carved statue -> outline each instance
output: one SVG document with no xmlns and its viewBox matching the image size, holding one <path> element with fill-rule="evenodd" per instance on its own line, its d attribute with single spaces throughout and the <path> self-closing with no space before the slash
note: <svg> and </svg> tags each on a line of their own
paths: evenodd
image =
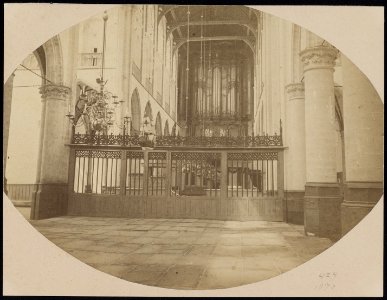
<svg viewBox="0 0 387 300">
<path fill-rule="evenodd" d="M 104 116 L 106 112 L 104 107 L 104 103 L 98 103 L 98 95 L 96 91 L 91 89 L 87 90 L 83 90 L 83 89 L 80 85 L 81 91 L 82 91 L 77 102 L 75 106 L 74 123 L 76 125 L 82 116 L 83 123 L 85 127 L 86 134 L 92 135 L 98 132 L 102 132 L 103 135 L 107 135 L 108 125 Z"/>
</svg>

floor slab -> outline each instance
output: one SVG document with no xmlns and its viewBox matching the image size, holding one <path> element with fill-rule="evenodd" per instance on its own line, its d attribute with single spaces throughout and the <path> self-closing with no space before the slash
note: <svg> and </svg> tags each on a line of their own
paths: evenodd
<svg viewBox="0 0 387 300">
<path fill-rule="evenodd" d="M 328 239 L 305 236 L 303 226 L 277 222 L 255 221 L 228 221 L 185 219 L 135 219 L 78 217 L 64 216 L 42 220 L 29 220 L 33 226 L 55 244 L 76 258 L 98 270 L 125 280 L 146 285 L 177 289 L 194 289 L 198 290 L 228 288 L 268 279 L 295 268 L 331 246 L 333 242 Z M 25 208 L 21 208 L 23 215 L 29 215 Z"/>
</svg>

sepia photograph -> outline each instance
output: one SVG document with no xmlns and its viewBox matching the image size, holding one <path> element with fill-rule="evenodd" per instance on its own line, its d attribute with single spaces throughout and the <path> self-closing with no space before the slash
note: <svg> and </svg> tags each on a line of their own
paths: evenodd
<svg viewBox="0 0 387 300">
<path fill-rule="evenodd" d="M 384 103 L 380 93 L 359 67 L 331 41 L 299 25 L 256 8 L 240 5 L 205 5 L 123 4 L 106 6 L 90 17 L 81 19 L 33 48 L 4 76 L 3 101 L 3 202 L 9 202 L 32 229 L 58 249 L 60 256 L 70 256 L 96 272 L 147 288 L 184 291 L 224 291 L 272 280 L 302 266 L 343 241 L 383 198 L 384 186 Z M 315 290 L 335 293 L 335 277 L 345 276 L 332 267 L 329 271 L 316 272 Z M 5 52 L 5 62 L 12 48 Z"/>
</svg>

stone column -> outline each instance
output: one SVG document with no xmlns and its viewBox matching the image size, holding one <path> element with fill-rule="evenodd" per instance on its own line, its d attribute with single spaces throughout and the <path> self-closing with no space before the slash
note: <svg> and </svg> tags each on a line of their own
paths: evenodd
<svg viewBox="0 0 387 300">
<path fill-rule="evenodd" d="M 4 111 L 3 114 L 4 118 L 3 123 L 3 186 L 5 194 L 8 194 L 7 187 L 7 181 L 5 176 L 7 159 L 7 152 L 9 136 L 10 119 L 11 113 L 12 99 L 13 85 L 13 81 L 15 76 L 16 75 L 12 73 L 10 77 L 7 80 L 4 86 L 3 95 L 3 107 Z"/>
<path fill-rule="evenodd" d="M 344 201 L 341 207 L 342 223 L 342 233 L 345 234 L 350 230 L 372 209 L 383 193 L 383 168 L 384 106 L 379 96 L 368 79 L 349 59 L 342 55 L 343 85 L 343 108 L 346 179 L 344 189 Z"/>
<path fill-rule="evenodd" d="M 304 212 L 304 224 L 306 233 L 309 233 L 324 237 L 336 239 L 340 236 L 341 227 L 340 222 L 340 207 L 341 203 L 340 190 L 337 180 L 336 161 L 335 105 L 333 76 L 335 60 L 339 51 L 329 46 L 317 46 L 305 49 L 300 54 L 304 67 L 305 101 L 305 122 L 306 178 Z"/>
<path fill-rule="evenodd" d="M 286 195 L 287 217 L 289 223 L 303 224 L 304 218 L 304 199 L 306 178 L 305 153 L 305 106 L 304 83 L 293 83 L 286 86 L 285 88 L 287 100 L 286 109 L 286 137 L 288 149 L 286 151 L 286 174 L 287 178 Z"/>
<path fill-rule="evenodd" d="M 52 217 L 65 214 L 67 210 L 68 166 L 69 156 L 69 152 L 66 146 L 67 129 L 66 104 L 71 94 L 71 89 L 65 86 L 49 84 L 41 87 L 41 91 L 44 110 L 42 114 L 44 116 L 41 129 L 42 133 L 41 150 L 39 154 L 40 167 L 40 175 L 38 179 L 38 187 L 34 194 L 31 210 L 31 219 L 39 219 Z"/>
</svg>

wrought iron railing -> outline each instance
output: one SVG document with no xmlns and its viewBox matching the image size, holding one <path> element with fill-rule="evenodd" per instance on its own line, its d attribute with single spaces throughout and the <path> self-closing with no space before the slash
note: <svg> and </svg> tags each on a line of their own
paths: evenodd
<svg viewBox="0 0 387 300">
<path fill-rule="evenodd" d="M 166 197 L 189 196 L 221 196 L 230 198 L 247 197 L 277 197 L 283 189 L 283 149 L 261 149 L 254 151 L 231 149 L 218 150 L 210 149 L 203 151 L 194 151 L 175 149 L 159 149 L 142 151 L 138 149 L 112 149 L 107 146 L 99 148 L 86 147 L 82 149 L 73 144 L 70 168 L 70 194 L 100 194 L 138 196 L 161 196 Z"/>
<path fill-rule="evenodd" d="M 251 115 L 242 115 L 238 112 L 221 112 L 217 113 L 211 112 L 204 112 L 202 113 L 200 112 L 195 114 L 193 120 L 197 122 L 195 123 L 202 122 L 199 120 L 209 120 L 214 122 L 219 121 L 221 122 L 226 121 L 232 120 L 233 121 L 247 121 L 251 119 Z"/>
<path fill-rule="evenodd" d="M 127 135 L 124 136 L 120 134 L 116 135 L 112 134 L 108 135 L 102 135 L 74 134 L 72 144 L 89 145 L 105 145 L 133 147 L 194 147 L 264 147 L 283 146 L 282 140 L 282 136 L 275 134 L 271 136 L 269 135 L 247 136 L 234 137 L 220 136 L 216 137 L 194 136 L 189 136 L 185 137 L 181 136 L 159 136 L 155 137 L 154 141 L 146 140 L 144 137 Z"/>
<path fill-rule="evenodd" d="M 283 146 L 282 131 L 282 124 L 280 124 L 280 134 L 275 133 L 274 135 L 240 136 L 236 137 L 228 136 L 180 136 L 178 135 L 156 136 L 152 142 L 147 136 L 135 135 L 116 135 L 112 133 L 110 135 L 92 134 L 85 134 L 73 133 L 72 140 L 72 144 L 85 145 L 121 146 L 130 147 L 148 147 L 152 148 L 157 147 L 187 147 L 191 148 L 204 147 L 212 148 L 221 147 L 245 147 L 249 148 L 262 147 L 279 147 Z"/>
<path fill-rule="evenodd" d="M 96 134 L 92 135 L 88 134 L 79 134 L 77 133 L 73 135 L 72 144 L 89 145 L 112 145 L 123 146 L 136 147 L 140 147 L 140 136 L 136 135 L 135 136 L 127 135 L 120 135 L 122 134 L 114 135 L 113 133 L 109 135 L 102 135 Z"/>
<path fill-rule="evenodd" d="M 196 137 L 166 136 L 156 137 L 156 146 L 167 147 L 182 147 L 186 146 L 193 147 L 258 147 L 265 146 L 263 147 L 276 146 L 282 146 L 282 137 L 276 134 L 272 136 L 267 135 L 257 136 L 225 137 L 227 136 L 219 137 L 210 137 L 200 136 Z"/>
</svg>

